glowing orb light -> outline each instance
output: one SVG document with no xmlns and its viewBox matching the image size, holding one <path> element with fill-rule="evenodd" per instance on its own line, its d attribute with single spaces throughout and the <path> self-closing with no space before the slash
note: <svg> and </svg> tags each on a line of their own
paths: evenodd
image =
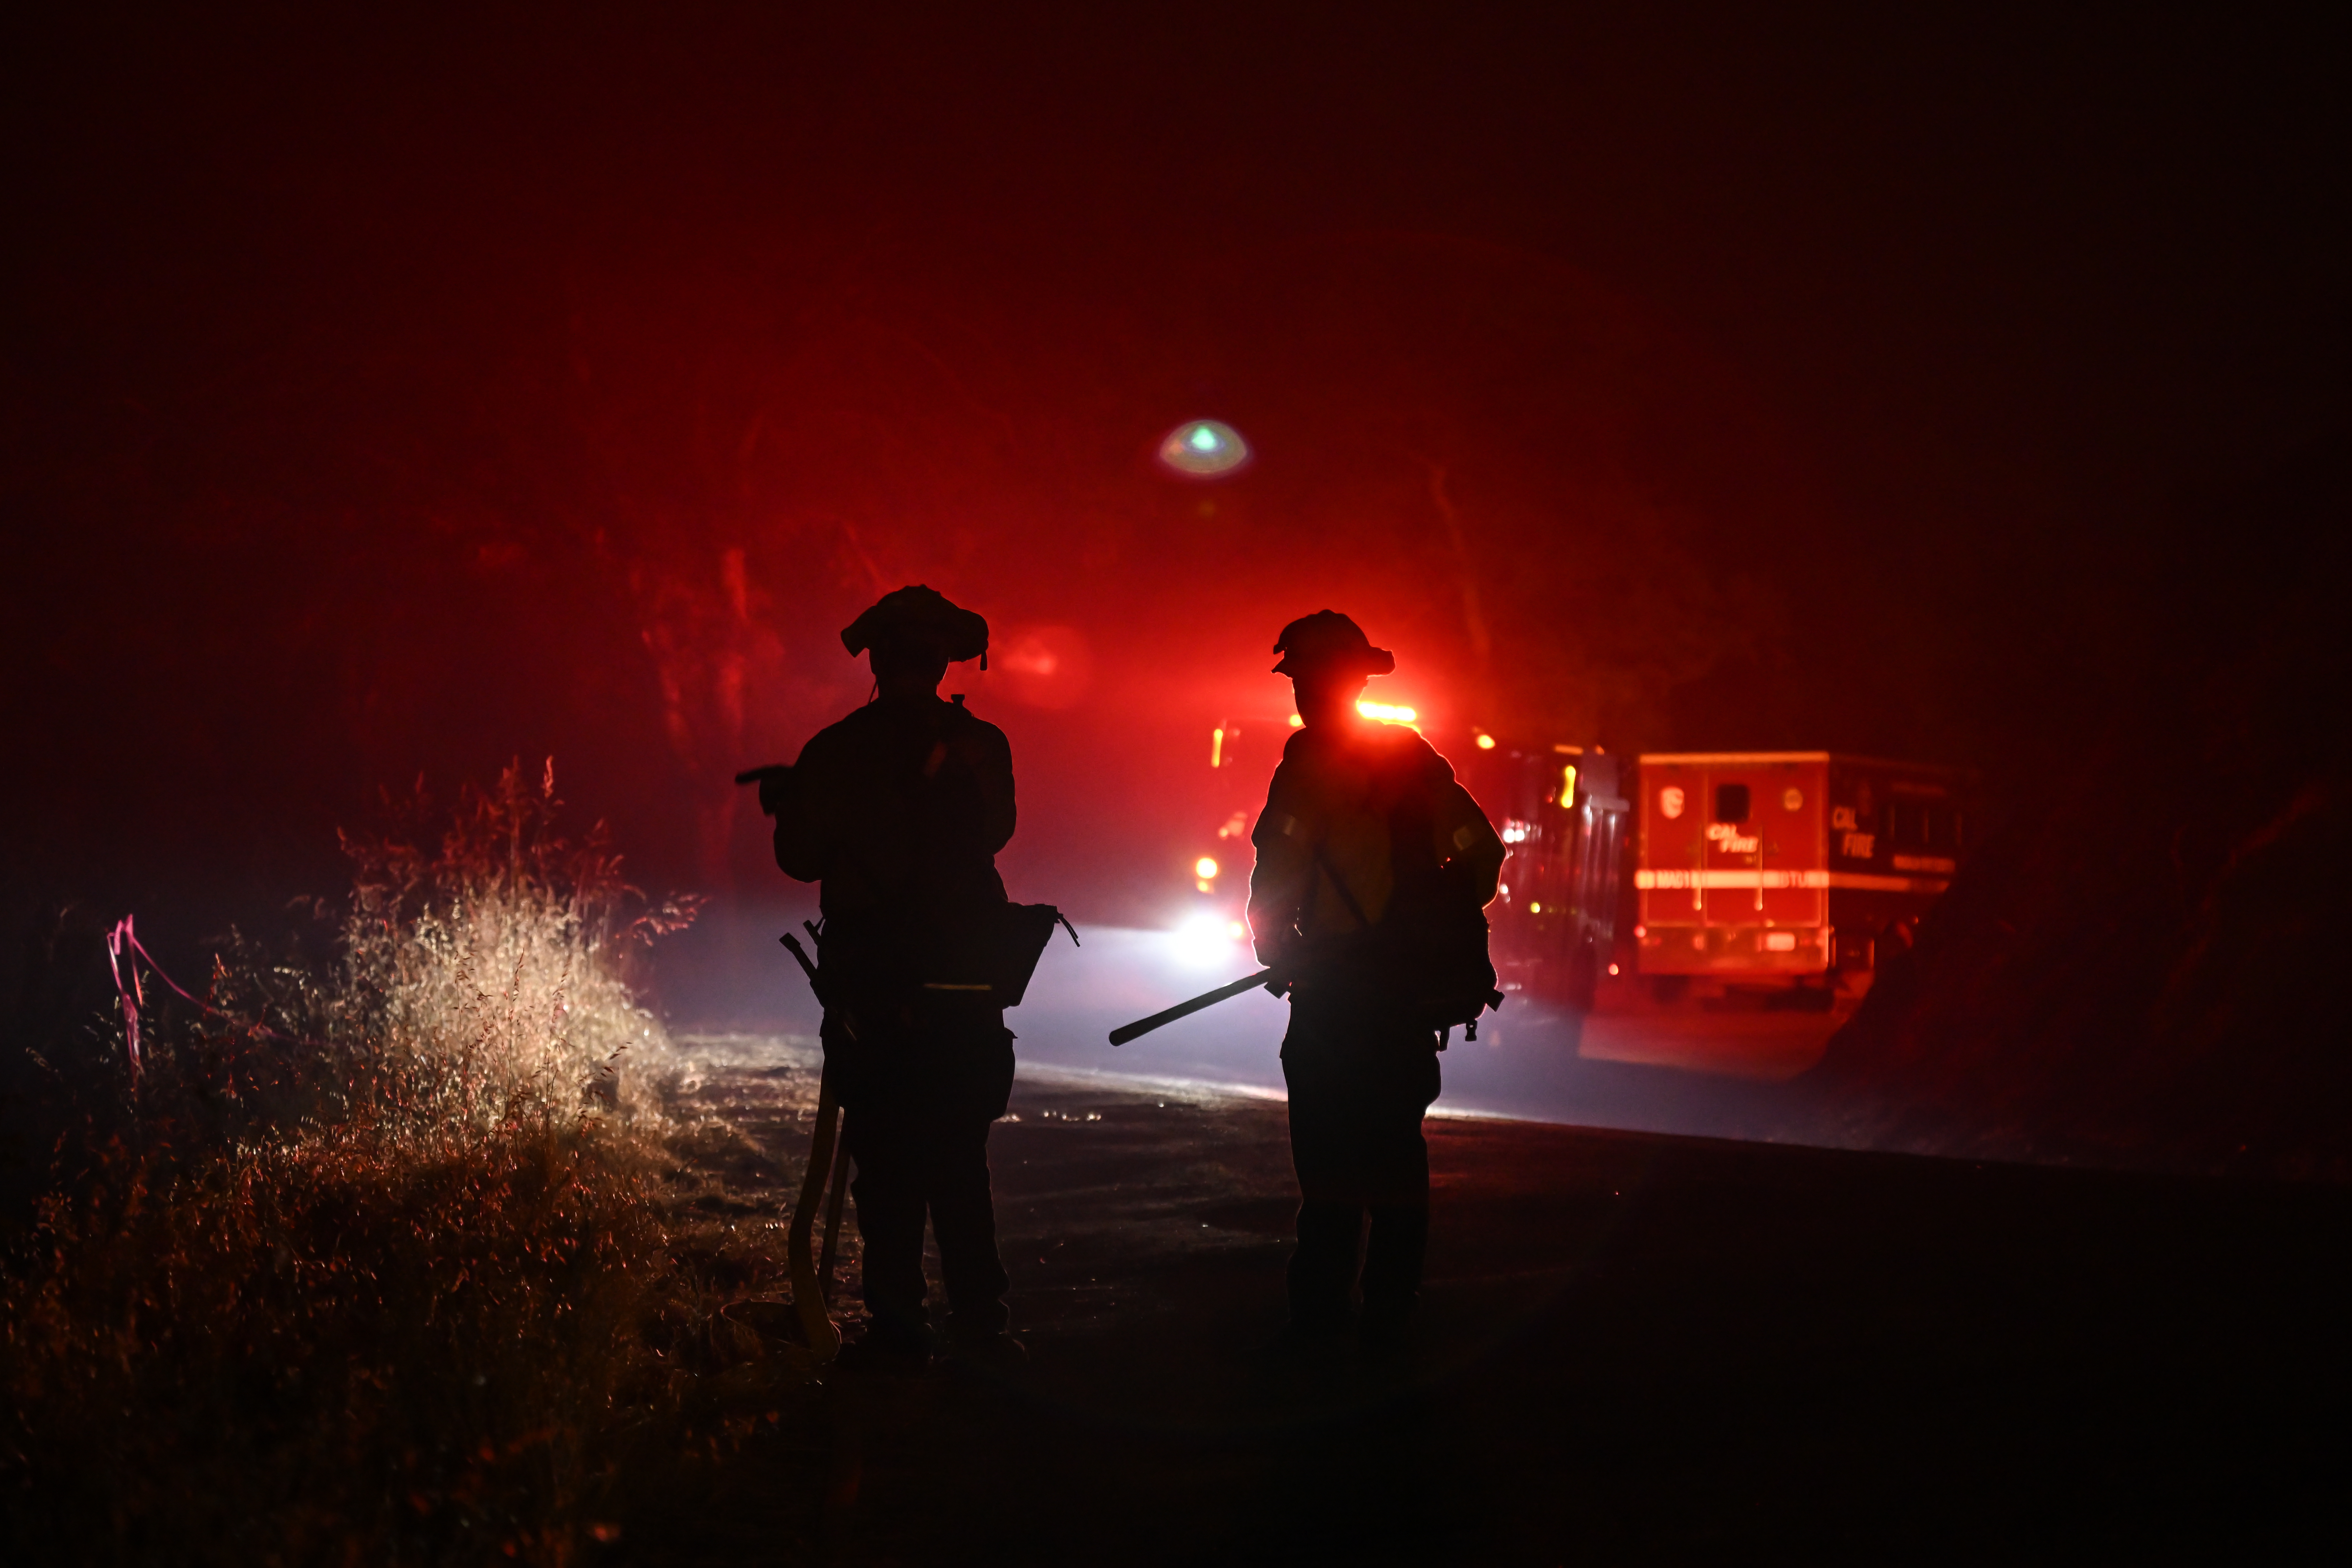
<svg viewBox="0 0 2352 1568">
<path fill-rule="evenodd" d="M 1474 739 L 1477 748 L 1481 750 L 1493 750 L 1497 743 L 1491 735 L 1484 732 L 1478 732 Z"/>
<path fill-rule="evenodd" d="M 1193 420 L 1177 427 L 1163 439 L 1157 451 L 1160 463 L 1176 473 L 1192 479 L 1217 479 L 1237 471 L 1250 461 L 1252 455 L 1249 446 L 1234 427 L 1216 420 Z"/>
<path fill-rule="evenodd" d="M 1218 875 L 1219 869 L 1218 863 L 1212 858 L 1204 856 L 1196 860 L 1195 870 L 1196 876 L 1202 879 L 1213 879 Z"/>
</svg>

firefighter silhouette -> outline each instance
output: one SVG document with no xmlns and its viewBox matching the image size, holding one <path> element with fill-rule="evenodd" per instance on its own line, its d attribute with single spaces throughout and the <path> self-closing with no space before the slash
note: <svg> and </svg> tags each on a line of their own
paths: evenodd
<svg viewBox="0 0 2352 1568">
<path fill-rule="evenodd" d="M 793 879 L 821 883 L 819 959 L 828 1002 L 822 1035 L 828 1078 L 845 1114 L 844 1138 L 856 1173 L 851 1186 L 865 1247 L 862 1282 L 870 1327 L 845 1354 L 853 1361 L 922 1363 L 940 1346 L 929 1319 L 922 1255 L 927 1214 L 938 1244 L 947 1299 L 946 1350 L 982 1358 L 1018 1357 L 1019 1345 L 1005 1335 L 1007 1277 L 998 1254 L 987 1154 L 990 1124 L 1004 1112 L 1013 1075 L 1013 1037 L 987 986 L 940 982 L 958 972 L 957 956 L 985 942 L 1008 900 L 992 859 L 1015 830 L 1015 799 L 1009 744 L 1001 731 L 937 693 L 950 662 L 985 657 L 987 622 L 925 585 L 890 592 L 841 633 L 848 652 L 868 656 L 876 688 L 870 702 L 810 739 L 794 766 L 761 781 L 761 805 L 774 816 L 777 864 Z"/>
<path fill-rule="evenodd" d="M 1395 662 L 1347 616 L 1325 609 L 1283 628 L 1275 672 L 1291 677 L 1303 725 L 1288 740 L 1255 830 L 1248 919 L 1259 959 L 1286 979 L 1292 1016 L 1282 1048 L 1292 1150 L 1301 1198 L 1287 1280 L 1292 1337 L 1309 1341 L 1336 1335 L 1349 1323 L 1360 1269 L 1364 1335 L 1373 1345 L 1395 1343 L 1418 1291 L 1428 1233 L 1429 1175 L 1422 1118 L 1441 1089 L 1438 1057 L 1451 1028 L 1499 999 L 1486 956 L 1484 907 L 1495 895 L 1505 852 L 1500 839 L 1444 760 L 1411 727 L 1364 721 L 1356 707 L 1369 677 L 1391 673 Z"/>
</svg>

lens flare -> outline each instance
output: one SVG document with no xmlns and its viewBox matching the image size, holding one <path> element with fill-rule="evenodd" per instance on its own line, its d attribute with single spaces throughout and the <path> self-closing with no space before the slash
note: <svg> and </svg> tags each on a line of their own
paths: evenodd
<svg viewBox="0 0 2352 1568">
<path fill-rule="evenodd" d="M 1356 705 L 1360 715 L 1368 720 L 1394 722 L 1411 725 L 1418 719 L 1417 710 L 1409 706 L 1386 704 L 1360 699 Z"/>
</svg>

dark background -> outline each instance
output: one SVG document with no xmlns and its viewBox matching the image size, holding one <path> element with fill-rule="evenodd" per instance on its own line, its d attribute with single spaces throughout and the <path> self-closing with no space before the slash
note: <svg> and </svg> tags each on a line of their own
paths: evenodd
<svg viewBox="0 0 2352 1568">
<path fill-rule="evenodd" d="M 104 12 L 8 23 L 0 502 L 5 509 L 6 899 L 16 922 L 66 900 L 140 920 L 167 955 L 342 880 L 333 832 L 419 774 L 439 790 L 549 756 L 579 817 L 607 816 L 646 884 L 708 891 L 761 928 L 783 889 L 730 772 L 781 756 L 866 693 L 835 633 L 883 589 L 923 580 L 988 615 L 1003 648 L 1058 649 L 1060 672 L 957 679 L 1014 741 L 1025 822 L 1004 862 L 1013 890 L 1100 920 L 1152 921 L 1199 837 L 1209 724 L 1287 707 L 1265 651 L 1284 619 L 1332 605 L 1401 655 L 1394 692 L 1448 721 L 1640 747 L 1834 747 L 1978 766 L 1996 816 L 2065 775 L 2106 713 L 2161 714 L 2147 687 L 2213 615 L 2257 617 L 2295 547 L 2218 503 L 2343 427 L 2345 54 L 2315 10 L 1750 14 L 1627 7 L 660 7 L 656 13 L 505 5 L 438 16 L 321 17 L 304 7 Z M 1216 486 L 1164 478 L 1150 450 L 1194 416 L 1230 419 L 1258 460 Z"/>
</svg>

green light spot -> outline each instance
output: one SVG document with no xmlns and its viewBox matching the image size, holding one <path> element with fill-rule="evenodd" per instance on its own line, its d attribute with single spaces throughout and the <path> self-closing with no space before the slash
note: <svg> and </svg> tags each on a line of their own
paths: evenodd
<svg viewBox="0 0 2352 1568">
<path fill-rule="evenodd" d="M 1252 459 L 1249 445 L 1232 426 L 1214 419 L 1192 419 L 1179 425 L 1170 431 L 1158 448 L 1159 460 L 1172 471 L 1191 479 L 1202 479 L 1222 478 L 1246 465 Z"/>
</svg>

